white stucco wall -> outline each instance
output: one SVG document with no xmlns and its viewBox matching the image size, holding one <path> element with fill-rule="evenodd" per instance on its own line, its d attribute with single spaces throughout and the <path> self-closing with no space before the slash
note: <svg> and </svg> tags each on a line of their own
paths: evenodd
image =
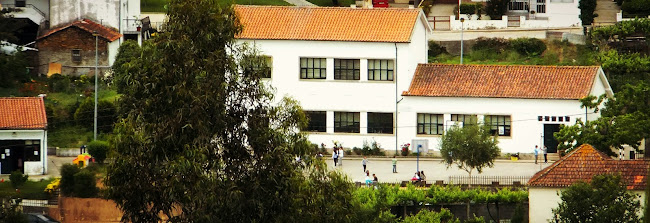
<svg viewBox="0 0 650 223">
<path fill-rule="evenodd" d="M 26 162 L 25 161 L 24 166 L 25 174 L 32 175 L 41 175 L 47 173 L 47 130 L 0 130 L 0 140 L 40 140 L 40 146 L 41 146 L 39 154 L 42 161 Z"/>
<path fill-rule="evenodd" d="M 28 18 L 35 23 L 39 24 L 44 21 L 49 19 L 49 0 L 26 0 L 26 7 L 20 7 L 21 12 L 16 12 L 10 13 L 16 18 Z M 4 7 L 15 7 L 15 0 L 0 0 L 0 4 Z"/>
<path fill-rule="evenodd" d="M 559 193 L 564 189 L 558 188 L 541 188 L 533 187 L 529 189 L 529 223 L 545 223 L 549 222 L 553 218 L 552 209 L 557 208 L 561 201 Z M 632 191 L 634 194 L 639 196 L 638 199 L 640 202 L 642 207 L 639 211 L 643 210 L 645 195 L 644 191 Z M 642 215 L 642 212 L 637 214 Z"/>
<path fill-rule="evenodd" d="M 543 137 L 543 124 L 566 124 L 571 125 L 575 124 L 576 118 L 584 118 L 584 109 L 580 109 L 580 102 L 576 100 L 525 99 L 499 98 L 473 98 L 451 97 L 419 97 L 407 96 L 400 104 L 399 136 L 400 144 L 409 142 L 413 139 L 429 139 L 429 149 L 439 150 L 440 135 L 418 135 L 416 127 L 417 121 L 417 113 L 444 114 L 445 128 L 451 125 L 451 114 L 473 114 L 478 115 L 478 120 L 482 122 L 484 115 L 511 115 L 511 136 L 500 136 L 498 140 L 502 153 L 530 153 L 535 145 L 541 145 Z M 571 121 L 538 121 L 538 116 L 569 116 Z M 589 119 L 595 119 L 597 115 L 589 115 Z"/>
<path fill-rule="evenodd" d="M 412 34 L 411 43 L 348 42 L 342 41 L 307 41 L 285 40 L 239 40 L 240 43 L 247 43 L 253 45 L 259 50 L 260 54 L 272 57 L 272 76 L 268 82 L 275 88 L 276 99 L 287 96 L 297 99 L 305 111 L 327 111 L 327 132 L 310 134 L 309 139 L 314 143 L 324 143 L 328 146 L 332 146 L 332 140 L 340 141 L 345 148 L 361 147 L 364 140 L 370 141 L 375 140 L 386 149 L 395 150 L 395 134 L 367 134 L 367 112 L 383 112 L 395 114 L 396 102 L 401 96 L 401 92 L 407 90 L 411 80 L 417 64 L 427 62 L 427 45 L 428 33 L 423 22 L 418 22 Z M 300 79 L 300 57 L 315 58 L 326 58 L 327 64 L 327 76 L 325 80 L 314 80 Z M 394 81 L 368 81 L 367 59 L 386 59 L 395 61 L 394 76 Z M 360 112 L 360 133 L 334 133 L 334 111 L 351 112 Z M 360 80 L 334 80 L 334 59 L 360 59 Z"/>
</svg>

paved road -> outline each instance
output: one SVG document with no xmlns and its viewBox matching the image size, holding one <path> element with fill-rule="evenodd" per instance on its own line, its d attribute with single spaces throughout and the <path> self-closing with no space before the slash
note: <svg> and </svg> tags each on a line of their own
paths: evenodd
<svg viewBox="0 0 650 223">
<path fill-rule="evenodd" d="M 392 166 L 391 159 L 387 158 L 370 158 L 367 167 L 371 174 L 376 174 L 380 182 L 397 182 L 410 180 L 416 171 L 417 163 L 416 158 L 398 158 L 397 167 L 398 173 L 392 173 Z M 489 168 L 483 169 L 483 173 L 479 174 L 474 170 L 472 176 L 525 176 L 530 177 L 543 168 L 547 167 L 551 162 L 547 164 L 534 164 L 534 160 L 522 160 L 518 161 L 502 160 L 496 160 L 493 168 Z M 440 159 L 433 159 L 429 158 L 419 160 L 419 169 L 423 171 L 427 177 L 427 181 L 443 180 L 447 182 L 450 176 L 467 176 L 467 172 L 459 169 L 455 166 L 448 168 L 442 163 Z M 361 163 L 361 158 L 352 157 L 350 158 L 344 158 L 343 167 L 336 167 L 337 170 L 347 174 L 350 179 L 355 182 L 363 182 L 365 177 Z M 329 169 L 334 169 L 331 157 L 327 162 Z"/>
</svg>

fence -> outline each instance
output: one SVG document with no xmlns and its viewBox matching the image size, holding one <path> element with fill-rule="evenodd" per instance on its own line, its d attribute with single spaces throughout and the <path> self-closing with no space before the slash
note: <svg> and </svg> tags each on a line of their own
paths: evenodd
<svg viewBox="0 0 650 223">
<path fill-rule="evenodd" d="M 470 177 L 466 176 L 450 176 L 447 184 L 464 185 L 503 185 L 522 186 L 526 185 L 527 181 L 529 180 L 531 176 L 474 176 Z"/>
</svg>

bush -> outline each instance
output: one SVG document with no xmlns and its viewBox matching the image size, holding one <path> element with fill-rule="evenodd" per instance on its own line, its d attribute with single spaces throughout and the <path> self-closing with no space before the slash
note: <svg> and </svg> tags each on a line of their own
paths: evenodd
<svg viewBox="0 0 650 223">
<path fill-rule="evenodd" d="M 104 141 L 98 141 L 93 141 L 88 144 L 88 153 L 99 163 L 103 163 L 106 158 L 109 151 L 109 146 L 108 142 Z"/>
<path fill-rule="evenodd" d="M 97 117 L 97 126 L 98 132 L 105 133 L 112 132 L 114 122 L 116 121 L 116 108 L 114 104 L 106 100 L 98 100 Z M 92 97 L 88 97 L 77 109 L 74 114 L 74 118 L 77 124 L 89 129 L 92 129 L 94 125 L 94 100 Z"/>
<path fill-rule="evenodd" d="M 547 49 L 546 45 L 542 40 L 534 38 L 519 38 L 510 41 L 510 45 L 514 51 L 515 50 L 518 53 L 522 55 L 529 56 L 535 56 L 540 55 Z"/>
<path fill-rule="evenodd" d="M 479 18 L 481 17 L 481 13 L 483 6 L 481 3 L 462 3 L 460 6 L 460 12 L 461 14 L 465 14 L 469 16 L 475 14 L 479 16 Z M 458 12 L 458 8 L 457 9 L 456 7 L 455 12 Z"/>
<path fill-rule="evenodd" d="M 64 75 L 58 74 L 54 74 L 47 78 L 47 80 L 48 86 L 51 93 L 61 92 L 62 93 L 68 93 L 70 89 L 71 81 L 69 77 Z"/>
<path fill-rule="evenodd" d="M 442 223 L 461 223 L 456 217 L 455 219 L 454 215 L 447 209 L 442 208 L 440 212 L 431 211 L 427 210 L 422 210 L 415 215 L 405 217 L 403 221 L 405 223 L 417 223 L 421 222 Z"/>
<path fill-rule="evenodd" d="M 485 50 L 492 52 L 498 53 L 502 53 L 506 51 L 507 50 L 509 46 L 509 42 L 507 39 L 501 38 L 489 38 L 481 37 L 477 39 L 475 43 L 472 47 L 472 51 L 476 51 Z"/>
<path fill-rule="evenodd" d="M 488 0 L 484 11 L 489 16 L 491 20 L 501 20 L 503 15 L 505 15 L 507 11 L 507 7 L 509 2 L 509 0 Z"/>
<path fill-rule="evenodd" d="M 370 144 L 366 141 L 364 141 L 363 146 L 361 150 L 362 155 L 374 155 L 381 156 L 385 155 L 385 154 L 380 146 L 377 142 L 373 140 Z"/>
<path fill-rule="evenodd" d="M 446 54 L 448 53 L 445 47 L 442 46 L 437 43 L 437 42 L 430 40 L 428 44 L 429 49 L 428 52 L 428 56 L 433 57 L 435 57 L 441 54 Z"/>
<path fill-rule="evenodd" d="M 61 168 L 61 178 L 59 188 L 60 186 L 61 192 L 64 196 L 73 196 L 75 184 L 75 175 L 80 172 L 80 168 L 78 166 L 71 164 L 64 164 Z"/>
<path fill-rule="evenodd" d="M 17 170 L 10 173 L 10 180 L 13 188 L 16 189 L 17 189 L 23 185 L 27 181 L 29 176 L 27 175 L 25 175 L 21 172 Z"/>
<path fill-rule="evenodd" d="M 352 150 L 352 152 L 356 155 L 362 155 L 362 149 L 357 147 L 353 147 Z"/>
<path fill-rule="evenodd" d="M 650 13 L 650 0 L 626 0 L 622 3 L 621 7 L 626 17 L 647 17 Z"/>
<path fill-rule="evenodd" d="M 96 179 L 95 174 L 87 170 L 82 170 L 74 175 L 74 195 L 78 197 L 85 198 L 96 197 L 98 193 L 98 189 L 96 186 Z"/>
<path fill-rule="evenodd" d="M 594 18 L 598 16 L 598 15 L 594 13 L 596 8 L 597 2 L 597 0 L 579 0 L 579 4 L 578 8 L 580 9 L 580 13 L 579 17 L 582 21 L 582 25 L 591 25 L 593 22 Z"/>
</svg>

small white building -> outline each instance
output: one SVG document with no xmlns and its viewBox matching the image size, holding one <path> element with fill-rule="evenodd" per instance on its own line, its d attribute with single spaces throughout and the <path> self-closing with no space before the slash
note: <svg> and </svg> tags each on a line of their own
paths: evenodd
<svg viewBox="0 0 650 223">
<path fill-rule="evenodd" d="M 538 172 L 528 181 L 529 193 L 529 223 L 543 223 L 550 222 L 553 217 L 552 209 L 557 208 L 561 200 L 559 193 L 560 193 L 566 188 L 579 181 L 590 182 L 594 175 L 607 174 L 620 174 L 629 191 L 638 196 L 638 198 L 643 208 L 645 196 L 644 190 L 646 186 L 650 161 L 646 160 L 615 160 L 601 152 L 596 150 L 591 145 L 585 144 L 579 147 L 558 161 Z"/>
<path fill-rule="evenodd" d="M 539 66 L 517 65 L 459 65 L 437 64 L 419 64 L 408 91 L 403 92 L 403 99 L 399 104 L 399 114 L 398 131 L 400 144 L 410 142 L 414 139 L 427 139 L 429 148 L 438 149 L 441 135 L 450 127 L 456 124 L 461 125 L 472 120 L 490 124 L 494 134 L 498 134 L 499 146 L 503 153 L 532 153 L 534 145 L 547 146 L 549 153 L 556 153 L 557 143 L 552 134 L 558 131 L 561 125 L 574 125 L 577 118 L 593 120 L 600 115 L 580 107 L 580 99 L 590 95 L 599 96 L 604 94 L 612 98 L 613 93 L 601 68 L 597 66 Z"/>
<path fill-rule="evenodd" d="M 236 6 L 235 9 L 243 26 L 243 30 L 237 38 L 239 43 L 247 43 L 257 48 L 260 54 L 266 56 L 271 68 L 266 81 L 276 90 L 277 97 L 290 96 L 299 101 L 310 118 L 308 129 L 310 141 L 317 144 L 325 143 L 330 148 L 333 140 L 340 141 L 345 148 L 361 147 L 366 140 L 369 144 L 374 140 L 386 149 L 395 150 L 397 133 L 395 129 L 397 104 L 401 93 L 408 88 L 417 64 L 427 62 L 428 35 L 431 30 L 421 9 L 390 8 L 386 9 L 377 9 L 314 7 L 244 6 Z"/>
<path fill-rule="evenodd" d="M 43 99 L 39 97 L 19 97 L 15 98 L 0 98 L 0 174 L 9 174 L 13 171 L 18 170 L 29 175 L 41 175 L 47 173 L 47 118 Z"/>
<path fill-rule="evenodd" d="M 579 0 L 537 0 L 533 1 L 527 0 L 511 0 L 508 4 L 508 16 L 524 16 L 529 20 L 547 21 L 547 27 L 562 27 L 581 26 L 582 24 L 579 17 L 580 13 L 580 9 L 578 8 Z"/>
</svg>

